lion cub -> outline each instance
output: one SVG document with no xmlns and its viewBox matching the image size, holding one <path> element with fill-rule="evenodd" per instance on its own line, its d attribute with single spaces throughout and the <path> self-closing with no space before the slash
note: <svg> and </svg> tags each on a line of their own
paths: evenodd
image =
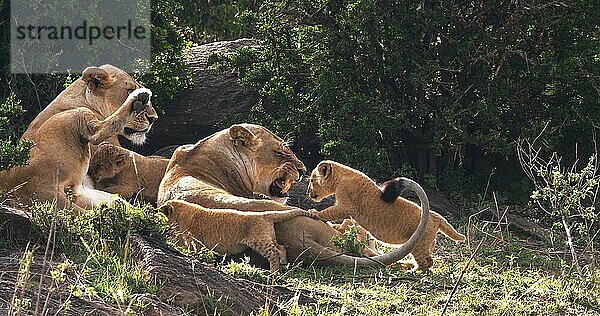
<svg viewBox="0 0 600 316">
<path fill-rule="evenodd" d="M 88 175 L 93 179 L 95 188 L 122 196 L 129 199 L 133 198 L 140 197 L 147 202 L 156 202 L 160 183 L 166 171 L 169 159 L 158 156 L 144 156 L 134 152 L 107 142 L 103 142 L 97 148 L 90 160 Z"/>
<path fill-rule="evenodd" d="M 267 259 L 270 264 L 270 272 L 277 271 L 282 263 L 286 264 L 286 257 L 285 248 L 277 242 L 274 228 L 274 224 L 299 216 L 304 216 L 315 218 L 315 216 L 306 211 L 296 209 L 284 211 L 266 211 L 262 212 L 240 211 L 229 209 L 210 209 L 182 200 L 168 200 L 160 208 L 161 212 L 167 215 L 169 224 L 177 224 L 175 229 L 178 233 L 178 244 L 183 245 L 190 243 L 199 242 L 207 248 L 214 249 L 220 253 L 237 254 L 249 247 Z"/>
<path fill-rule="evenodd" d="M 384 183 L 381 189 L 367 176 L 361 172 L 333 161 L 321 161 L 311 174 L 308 192 L 310 197 L 318 201 L 332 194 L 336 195 L 336 204 L 320 212 L 313 210 L 312 212 L 323 220 L 333 220 L 347 218 L 353 218 L 377 239 L 390 244 L 400 244 L 406 242 L 417 228 L 420 218 L 421 209 L 418 205 L 399 196 L 400 188 L 397 178 Z M 424 236 L 411 252 L 417 263 L 420 270 L 428 270 L 433 264 L 432 253 L 434 249 L 437 232 L 440 231 L 445 235 L 457 242 L 465 241 L 465 236 L 459 233 L 438 213 L 430 211 L 429 219 Z"/>
</svg>

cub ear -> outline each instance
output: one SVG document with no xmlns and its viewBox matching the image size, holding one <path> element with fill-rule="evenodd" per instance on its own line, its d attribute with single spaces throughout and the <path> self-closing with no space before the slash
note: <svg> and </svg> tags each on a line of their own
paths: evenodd
<svg viewBox="0 0 600 316">
<path fill-rule="evenodd" d="M 83 71 L 82 76 L 82 80 L 86 83 L 88 88 L 93 92 L 97 90 L 98 88 L 111 82 L 114 80 L 107 71 L 103 69 L 98 67 L 92 66 L 93 67 L 88 67 Z"/>
<path fill-rule="evenodd" d="M 321 177 L 326 178 L 330 177 L 330 176 L 332 173 L 332 164 L 328 162 L 321 162 L 317 167 L 318 172 Z"/>
<path fill-rule="evenodd" d="M 159 211 L 169 217 L 173 210 L 173 206 L 169 204 L 166 203 L 160 207 L 159 210 Z"/>
<path fill-rule="evenodd" d="M 242 146 L 254 150 L 260 143 L 260 138 L 253 133 L 245 127 L 241 125 L 234 125 L 229 128 L 229 134 L 230 138 L 236 146 Z"/>
</svg>

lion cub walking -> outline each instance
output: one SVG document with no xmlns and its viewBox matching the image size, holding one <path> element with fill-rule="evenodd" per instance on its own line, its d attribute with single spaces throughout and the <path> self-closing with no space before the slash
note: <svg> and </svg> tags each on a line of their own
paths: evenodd
<svg viewBox="0 0 600 316">
<path fill-rule="evenodd" d="M 286 257 L 285 248 L 277 242 L 274 228 L 274 224 L 299 216 L 316 217 L 310 213 L 299 209 L 283 211 L 269 211 L 261 212 L 241 211 L 225 209 L 210 209 L 182 200 L 169 200 L 159 209 L 167 215 L 169 224 L 177 223 L 176 229 L 178 233 L 178 243 L 183 244 L 198 241 L 207 248 L 214 249 L 220 253 L 237 254 L 249 247 L 264 257 L 270 262 L 270 272 L 278 271 L 281 263 L 286 263 Z"/>
<path fill-rule="evenodd" d="M 319 212 L 314 210 L 313 213 L 323 220 L 334 220 L 348 218 L 354 219 L 377 239 L 390 244 L 402 244 L 408 240 L 419 224 L 421 210 L 418 205 L 399 196 L 400 188 L 397 178 L 384 183 L 381 190 L 368 176 L 361 172 L 336 162 L 330 161 L 323 161 L 312 171 L 308 190 L 310 197 L 318 201 L 335 193 L 337 204 Z M 420 270 L 428 270 L 433 264 L 432 253 L 434 249 L 436 236 L 438 231 L 455 241 L 460 242 L 465 241 L 465 236 L 459 233 L 438 213 L 430 211 L 429 219 L 424 236 L 411 252 L 417 263 Z"/>
</svg>

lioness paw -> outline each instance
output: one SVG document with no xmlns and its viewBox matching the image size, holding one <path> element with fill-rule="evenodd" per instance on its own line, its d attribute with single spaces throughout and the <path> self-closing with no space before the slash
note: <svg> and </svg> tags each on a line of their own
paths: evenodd
<svg viewBox="0 0 600 316">
<path fill-rule="evenodd" d="M 132 97 L 133 99 L 133 111 L 137 113 L 139 113 L 143 111 L 147 108 L 150 103 L 150 98 L 152 94 L 150 90 L 146 88 L 140 88 L 135 90 L 130 94 L 131 99 Z"/>
</svg>

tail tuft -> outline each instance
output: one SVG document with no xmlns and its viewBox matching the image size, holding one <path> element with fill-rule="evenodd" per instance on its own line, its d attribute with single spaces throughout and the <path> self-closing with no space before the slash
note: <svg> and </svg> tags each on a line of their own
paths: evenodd
<svg viewBox="0 0 600 316">
<path fill-rule="evenodd" d="M 401 178 L 395 178 L 384 182 L 381 186 L 382 191 L 381 198 L 385 203 L 393 203 L 399 197 L 403 190 L 403 186 Z"/>
</svg>

